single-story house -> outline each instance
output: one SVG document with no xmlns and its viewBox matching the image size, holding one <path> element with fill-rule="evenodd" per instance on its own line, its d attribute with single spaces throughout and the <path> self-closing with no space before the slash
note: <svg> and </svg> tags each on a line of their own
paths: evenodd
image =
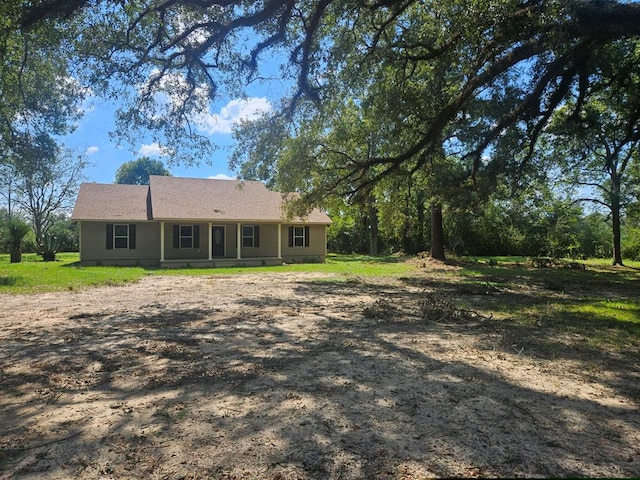
<svg viewBox="0 0 640 480">
<path fill-rule="evenodd" d="M 327 215 L 318 209 L 313 209 L 306 218 L 287 219 L 284 209 L 285 201 L 283 194 L 268 190 L 262 182 L 228 180 L 185 178 L 166 176 L 150 176 L 149 186 L 133 185 L 85 183 L 81 185 L 72 216 L 79 225 L 80 260 L 84 264 L 126 265 L 133 264 L 164 266 L 208 266 L 267 265 L 298 262 L 323 262 L 326 256 L 326 232 L 331 221 Z"/>
</svg>

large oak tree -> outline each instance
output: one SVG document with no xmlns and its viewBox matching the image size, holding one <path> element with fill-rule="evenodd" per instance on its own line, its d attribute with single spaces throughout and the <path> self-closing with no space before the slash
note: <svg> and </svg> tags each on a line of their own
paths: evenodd
<svg viewBox="0 0 640 480">
<path fill-rule="evenodd" d="M 382 165 L 379 177 L 418 157 L 427 162 L 424 152 L 440 150 L 443 133 L 479 97 L 498 93 L 507 84 L 517 87 L 517 105 L 494 121 L 465 152 L 474 159 L 474 170 L 480 169 L 483 152 L 508 128 L 525 121 L 533 139 L 568 92 L 588 93 L 590 60 L 607 44 L 640 35 L 640 4 L 610 0 L 495 0 L 400 0 L 396 1 L 374 0 L 268 0 L 261 2 L 235 0 L 154 0 L 138 1 L 40 0 L 26 3 L 17 21 L 24 32 L 47 24 L 71 24 L 74 28 L 75 53 L 85 62 L 83 71 L 96 86 L 135 86 L 135 97 L 124 117 L 131 123 L 167 131 L 177 127 L 190 132 L 192 141 L 200 141 L 190 128 L 188 110 L 202 108 L 205 97 L 214 96 L 225 80 L 259 76 L 261 60 L 276 51 L 287 56 L 286 73 L 296 80 L 291 107 L 305 96 L 320 103 L 336 89 L 346 90 L 354 79 L 366 79 L 374 66 L 391 59 L 400 76 L 447 61 L 456 79 L 437 107 L 424 119 L 424 130 L 402 152 L 371 158 L 364 166 Z M 164 90 L 171 98 L 158 101 L 157 93 Z M 168 140 L 178 141 L 177 135 L 169 135 Z"/>
<path fill-rule="evenodd" d="M 536 144 L 555 111 L 572 97 L 576 115 L 592 94 L 599 59 L 608 45 L 630 41 L 640 36 L 640 4 L 619 0 L 394 0 L 266 0 L 262 2 L 235 0 L 157 0 L 109 2 L 105 0 L 43 0 L 28 2 L 16 22 L 25 33 L 46 25 L 72 25 L 74 52 L 80 74 L 97 89 L 129 99 L 120 115 L 121 134 L 136 135 L 134 126 L 152 130 L 177 151 L 188 145 L 207 155 L 207 140 L 196 132 L 193 113 L 205 108 L 221 87 L 228 88 L 260 78 L 262 62 L 271 62 L 276 54 L 287 57 L 281 71 L 295 85 L 282 109 L 286 128 L 296 128 L 311 119 L 311 109 L 325 117 L 340 108 L 340 98 L 370 108 L 382 129 L 384 147 L 367 154 L 353 154 L 353 150 L 335 152 L 340 159 L 322 167 L 322 181 L 303 184 L 297 188 L 312 190 L 311 198 L 321 199 L 327 191 L 366 195 L 387 177 L 423 175 L 445 155 L 474 183 L 490 182 L 506 173 L 515 181 L 527 175 L 536 153 Z M 309 183 L 317 172 L 309 168 Z"/>
</svg>

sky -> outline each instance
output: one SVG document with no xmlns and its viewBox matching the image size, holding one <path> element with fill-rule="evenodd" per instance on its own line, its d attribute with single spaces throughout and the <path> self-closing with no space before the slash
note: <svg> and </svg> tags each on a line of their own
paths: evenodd
<svg viewBox="0 0 640 480">
<path fill-rule="evenodd" d="M 270 72 L 269 80 L 249 85 L 243 98 L 222 95 L 209 105 L 208 111 L 200 113 L 198 117 L 199 133 L 206 135 L 217 147 L 209 161 L 198 166 L 166 165 L 173 176 L 204 178 L 234 178 L 236 174 L 228 169 L 228 158 L 233 144 L 232 127 L 241 120 L 256 118 L 260 113 L 271 111 L 281 97 L 289 91 L 289 84 L 274 72 Z M 117 169 L 125 162 L 144 156 L 167 162 L 167 158 L 163 157 L 158 145 L 150 140 L 141 139 L 134 145 L 123 143 L 119 146 L 117 140 L 109 135 L 115 128 L 115 112 L 119 106 L 117 100 L 91 97 L 84 104 L 84 113 L 74 132 L 62 138 L 62 143 L 76 153 L 84 154 L 88 164 L 85 173 L 85 181 L 101 183 L 114 183 Z"/>
</svg>

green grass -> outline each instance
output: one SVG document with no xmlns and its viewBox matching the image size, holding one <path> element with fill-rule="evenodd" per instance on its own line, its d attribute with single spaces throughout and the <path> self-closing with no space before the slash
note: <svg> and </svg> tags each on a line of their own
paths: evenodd
<svg viewBox="0 0 640 480">
<path fill-rule="evenodd" d="M 588 345 L 598 349 L 635 350 L 640 346 L 640 301 L 637 296 L 640 291 L 640 261 L 625 261 L 625 267 L 615 266 L 607 259 L 591 259 L 584 261 L 585 270 L 564 268 L 560 262 L 553 268 L 532 268 L 525 258 L 504 257 L 492 262 L 487 258 L 475 258 L 460 273 L 459 281 L 469 285 L 491 280 L 493 285 L 521 293 L 506 297 L 494 296 L 490 306 L 493 313 L 515 325 L 523 327 L 523 336 L 540 339 L 548 332 L 569 334 L 569 338 L 580 338 Z"/>
<path fill-rule="evenodd" d="M 0 255 L 0 293 L 21 294 L 71 290 L 93 286 L 122 284 L 136 281 L 146 274 L 145 269 L 138 267 L 83 267 L 78 264 L 79 257 L 77 253 L 63 253 L 58 255 L 58 261 L 52 262 L 43 262 L 40 257 L 35 254 L 24 254 L 22 263 L 9 264 L 9 255 Z"/>
<path fill-rule="evenodd" d="M 160 269 L 152 270 L 153 274 L 172 275 L 220 275 L 258 273 L 282 273 L 291 272 L 324 273 L 345 277 L 373 277 L 377 276 L 396 277 L 410 275 L 416 272 L 417 268 L 405 262 L 406 257 L 389 256 L 347 255 L 328 254 L 325 263 L 306 263 L 256 267 L 239 267 L 205 268 L 188 268 Z"/>
<path fill-rule="evenodd" d="M 623 322 L 640 325 L 640 301 L 610 300 L 601 300 L 583 304 L 579 304 L 570 306 L 565 310 L 579 316 L 584 316 L 600 318 L 616 323 Z"/>
<path fill-rule="evenodd" d="M 378 257 L 362 255 L 328 255 L 326 263 L 296 264 L 262 267 L 198 268 L 151 269 L 142 267 L 79 266 L 79 257 L 77 253 L 59 253 L 57 262 L 43 262 L 36 254 L 24 254 L 22 263 L 10 264 L 8 255 L 0 255 L 0 293 L 20 294 L 72 290 L 85 287 L 122 284 L 137 281 L 145 275 L 230 275 L 266 272 L 315 272 L 331 274 L 345 280 L 356 277 L 393 276 L 397 277 L 410 275 L 415 272 L 415 267 L 404 262 L 405 258 L 392 256 Z"/>
<path fill-rule="evenodd" d="M 328 255 L 326 263 L 298 264 L 264 267 L 202 268 L 180 268 L 168 269 L 136 267 L 80 266 L 78 253 L 63 253 L 56 262 L 44 262 L 34 254 L 24 254 L 22 263 L 10 265 L 8 255 L 0 255 L 0 294 L 24 294 L 75 290 L 95 286 L 124 284 L 137 281 L 146 275 L 237 275 L 261 273 L 311 272 L 328 274 L 327 278 L 317 278 L 315 282 L 362 282 L 381 277 L 391 277 L 448 295 L 457 303 L 471 302 L 467 307 L 486 312 L 523 330 L 523 335 L 541 336 L 542 328 L 553 332 L 575 334 L 588 340 L 589 344 L 599 348 L 608 347 L 626 349 L 640 347 L 640 302 L 637 298 L 640 291 L 640 262 L 627 261 L 625 267 L 613 267 L 608 260 L 587 260 L 585 270 L 564 269 L 561 264 L 551 268 L 532 268 L 525 257 L 477 257 L 450 260 L 449 266 L 420 260 L 408 262 L 406 256 Z"/>
</svg>

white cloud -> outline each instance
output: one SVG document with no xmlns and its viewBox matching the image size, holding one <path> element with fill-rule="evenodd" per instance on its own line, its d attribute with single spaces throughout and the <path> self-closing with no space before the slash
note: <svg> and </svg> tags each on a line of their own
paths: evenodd
<svg viewBox="0 0 640 480">
<path fill-rule="evenodd" d="M 231 134 L 233 126 L 243 121 L 248 121 L 256 119 L 262 114 L 272 111 L 272 106 L 266 97 L 251 97 L 246 99 L 236 99 L 232 100 L 217 113 L 207 113 L 198 115 L 196 121 L 200 129 L 209 134 L 219 133 L 226 134 Z"/>
<path fill-rule="evenodd" d="M 139 155 L 144 156 L 156 156 L 161 157 L 166 155 L 166 152 L 164 148 L 156 142 L 149 144 L 142 144 L 138 152 Z"/>
<path fill-rule="evenodd" d="M 261 114 L 271 112 L 273 108 L 267 97 L 253 97 L 231 100 L 217 113 L 210 111 L 211 88 L 205 84 L 197 85 L 193 90 L 182 73 L 163 73 L 158 70 L 153 70 L 146 82 L 138 86 L 138 93 L 143 97 L 151 98 L 153 101 L 149 104 L 143 104 L 140 108 L 141 113 L 151 118 L 160 118 L 175 115 L 180 115 L 187 99 L 192 112 L 200 112 L 194 114 L 192 118 L 198 129 L 210 135 L 215 133 L 230 134 L 234 126 L 243 121 L 250 121 L 258 118 Z"/>
<path fill-rule="evenodd" d="M 236 180 L 236 177 L 234 177 L 227 175 L 223 173 L 218 173 L 218 174 L 211 176 L 207 177 L 210 179 L 229 180 Z"/>
<path fill-rule="evenodd" d="M 96 153 L 99 151 L 99 147 L 97 146 L 91 146 L 87 148 L 85 152 L 87 155 L 91 155 Z"/>
</svg>

